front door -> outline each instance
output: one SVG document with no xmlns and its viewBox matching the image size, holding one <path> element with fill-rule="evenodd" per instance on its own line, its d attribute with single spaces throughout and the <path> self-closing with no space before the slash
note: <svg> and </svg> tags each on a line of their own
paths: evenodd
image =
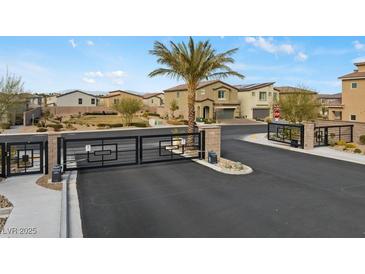
<svg viewBox="0 0 365 274">
<path fill-rule="evenodd" d="M 203 109 L 203 117 L 204 119 L 208 119 L 209 117 L 209 107 L 207 106 L 206 105 Z"/>
</svg>

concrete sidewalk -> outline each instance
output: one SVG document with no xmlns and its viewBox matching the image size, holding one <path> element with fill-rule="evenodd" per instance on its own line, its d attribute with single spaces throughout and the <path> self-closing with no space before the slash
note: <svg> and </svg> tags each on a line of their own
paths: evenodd
<svg viewBox="0 0 365 274">
<path fill-rule="evenodd" d="M 365 155 L 358 154 L 340 151 L 334 149 L 330 147 L 318 147 L 310 150 L 306 150 L 299 148 L 294 148 L 287 144 L 282 143 L 268 140 L 267 137 L 267 133 L 258 133 L 254 134 L 246 135 L 239 139 L 245 141 L 265 145 L 293 151 L 324 157 L 339 160 L 365 165 Z"/>
<path fill-rule="evenodd" d="M 36 184 L 36 180 L 42 175 L 27 175 L 25 176 L 11 177 L 0 183 L 0 193 L 6 196 L 14 206 L 14 207 L 7 221 L 3 231 L 0 235 L 0 238 L 37 238 L 60 237 L 61 199 L 61 191 L 57 191 L 44 188 Z"/>
</svg>

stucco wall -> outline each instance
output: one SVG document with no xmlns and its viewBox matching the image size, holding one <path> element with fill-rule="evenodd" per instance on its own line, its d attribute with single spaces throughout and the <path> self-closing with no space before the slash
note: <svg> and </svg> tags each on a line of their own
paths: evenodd
<svg viewBox="0 0 365 274">
<path fill-rule="evenodd" d="M 356 115 L 356 122 L 365 122 L 365 79 L 358 79 L 356 80 L 342 80 L 342 104 L 344 104 L 344 107 L 342 115 L 342 119 L 345 121 L 351 121 L 350 118 L 351 115 Z M 351 83 L 356 82 L 358 86 L 355 90 L 351 88 Z"/>
<path fill-rule="evenodd" d="M 104 97 L 103 96 L 100 100 L 100 104 L 106 107 L 112 108 L 111 107 L 114 105 L 115 101 L 115 100 L 119 100 L 119 101 L 125 98 L 132 98 L 137 99 L 142 101 L 142 97 L 140 97 L 140 96 L 127 93 L 121 93 L 116 96 Z"/>
<path fill-rule="evenodd" d="M 270 115 L 272 118 L 272 107 L 273 103 L 274 93 L 277 94 L 277 99 L 279 99 L 279 95 L 277 91 L 273 89 L 273 85 L 269 86 L 268 86 L 249 91 L 239 91 L 238 94 L 238 98 L 240 102 L 240 115 L 241 117 L 245 117 L 249 119 L 253 119 L 253 109 L 256 108 L 270 109 Z M 259 93 L 262 92 L 266 92 L 267 94 L 266 96 L 267 100 L 265 101 L 260 101 L 259 98 Z M 252 94 L 254 91 L 255 95 L 253 96 Z M 270 91 L 271 92 L 271 96 L 269 96 Z"/>
<path fill-rule="evenodd" d="M 75 93 L 70 93 L 56 98 L 56 105 L 59 106 L 87 106 L 91 107 L 92 106 L 96 106 L 97 98 L 96 96 L 91 96 L 81 92 L 73 92 Z M 79 104 L 78 101 L 80 97 L 82 100 L 82 104 Z M 91 99 L 93 99 L 95 100 L 95 104 L 93 104 L 91 103 Z"/>
<path fill-rule="evenodd" d="M 38 107 L 31 110 L 23 112 L 23 125 L 25 126 L 32 125 L 33 118 L 34 119 L 39 119 L 42 115 L 42 108 L 40 107 Z"/>
<path fill-rule="evenodd" d="M 145 99 L 143 99 L 143 104 L 147 106 L 156 107 L 162 106 L 163 105 L 163 101 L 164 97 L 163 95 L 157 95 L 159 96 L 155 96 Z"/>
</svg>

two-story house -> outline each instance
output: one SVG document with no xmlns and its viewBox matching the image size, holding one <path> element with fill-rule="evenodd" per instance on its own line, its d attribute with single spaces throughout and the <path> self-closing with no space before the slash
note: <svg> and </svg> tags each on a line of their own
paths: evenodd
<svg viewBox="0 0 365 274">
<path fill-rule="evenodd" d="M 219 80 L 212 80 L 210 81 L 204 81 L 200 82 L 197 88 L 195 102 L 195 113 L 197 118 L 214 119 L 220 120 L 225 119 L 231 119 L 240 115 L 240 106 L 238 98 L 238 89 L 235 87 Z M 174 114 L 176 116 L 181 116 L 186 120 L 188 117 L 188 95 L 187 86 L 183 84 L 164 90 L 165 98 L 165 107 L 168 111 L 172 102 L 176 101 L 179 108 Z"/>
<path fill-rule="evenodd" d="M 131 98 L 143 101 L 143 97 L 141 95 L 134 92 L 128 91 L 119 90 L 115 90 L 115 91 L 108 92 L 108 94 L 102 97 L 101 98 L 100 104 L 106 107 L 111 108 L 112 108 L 114 104 L 116 104 L 125 98 Z"/>
<path fill-rule="evenodd" d="M 77 90 L 73 90 L 56 96 L 56 100 L 55 105 L 58 106 L 64 106 L 68 107 L 75 106 L 88 106 L 86 107 L 96 106 L 99 104 L 99 100 L 98 96 L 84 92 L 84 91 Z"/>
<path fill-rule="evenodd" d="M 342 120 L 342 108 L 343 110 L 342 101 L 342 95 L 341 93 L 337 93 L 335 94 L 319 94 L 319 98 L 321 106 L 320 113 L 321 116 L 330 120 Z"/>
<path fill-rule="evenodd" d="M 342 103 L 343 107 L 342 112 L 342 120 L 347 121 L 352 121 L 365 122 L 365 62 L 359 62 L 354 64 L 357 68 L 351 73 L 339 77 L 340 80 L 342 80 Z"/>
<path fill-rule="evenodd" d="M 238 94 L 238 98 L 240 102 L 240 117 L 251 119 L 263 120 L 267 117 L 272 117 L 273 104 L 278 100 L 278 91 L 274 89 L 274 82 L 268 82 L 264 83 L 260 83 L 241 85 L 235 85 L 239 89 Z"/>
<path fill-rule="evenodd" d="M 164 102 L 164 93 L 160 92 L 156 92 L 158 93 L 147 93 L 143 95 L 143 104 L 150 107 L 159 107 L 163 106 Z"/>
</svg>

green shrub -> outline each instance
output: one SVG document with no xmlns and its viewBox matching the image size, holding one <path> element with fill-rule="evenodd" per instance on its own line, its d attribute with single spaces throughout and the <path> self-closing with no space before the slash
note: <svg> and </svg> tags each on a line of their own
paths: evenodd
<svg viewBox="0 0 365 274">
<path fill-rule="evenodd" d="M 196 122 L 204 122 L 204 118 L 202 117 L 197 117 L 196 120 Z"/>
<path fill-rule="evenodd" d="M 62 124 L 49 124 L 46 126 L 52 128 L 56 131 L 57 130 L 59 130 L 64 127 L 63 126 Z"/>
<path fill-rule="evenodd" d="M 172 119 L 173 120 L 168 120 L 167 123 L 173 125 L 183 125 L 183 123 L 182 122 L 178 120 Z"/>
<path fill-rule="evenodd" d="M 345 146 L 346 144 L 347 143 L 343 140 L 340 140 L 335 143 L 335 144 L 339 146 Z"/>
<path fill-rule="evenodd" d="M 272 118 L 271 117 L 267 117 L 263 120 L 267 123 L 271 123 L 272 122 Z"/>
<path fill-rule="evenodd" d="M 48 130 L 48 129 L 43 127 L 39 127 L 36 131 L 37 132 L 47 132 Z"/>
<path fill-rule="evenodd" d="M 136 123 L 131 123 L 131 126 L 140 127 L 147 127 L 147 123 L 141 122 L 134 122 Z"/>
<path fill-rule="evenodd" d="M 359 138 L 361 144 L 365 145 L 365 135 L 361 135 Z"/>
<path fill-rule="evenodd" d="M 361 149 L 357 148 L 354 150 L 354 154 L 355 153 L 361 154 L 362 153 Z"/>
<path fill-rule="evenodd" d="M 352 149 L 357 148 L 356 144 L 350 143 L 348 143 L 344 146 L 348 149 Z"/>
<path fill-rule="evenodd" d="M 11 125 L 10 123 L 0 123 L 0 127 L 3 129 L 10 129 Z"/>
<path fill-rule="evenodd" d="M 46 122 L 42 120 L 37 123 L 37 127 L 46 127 Z"/>
</svg>

